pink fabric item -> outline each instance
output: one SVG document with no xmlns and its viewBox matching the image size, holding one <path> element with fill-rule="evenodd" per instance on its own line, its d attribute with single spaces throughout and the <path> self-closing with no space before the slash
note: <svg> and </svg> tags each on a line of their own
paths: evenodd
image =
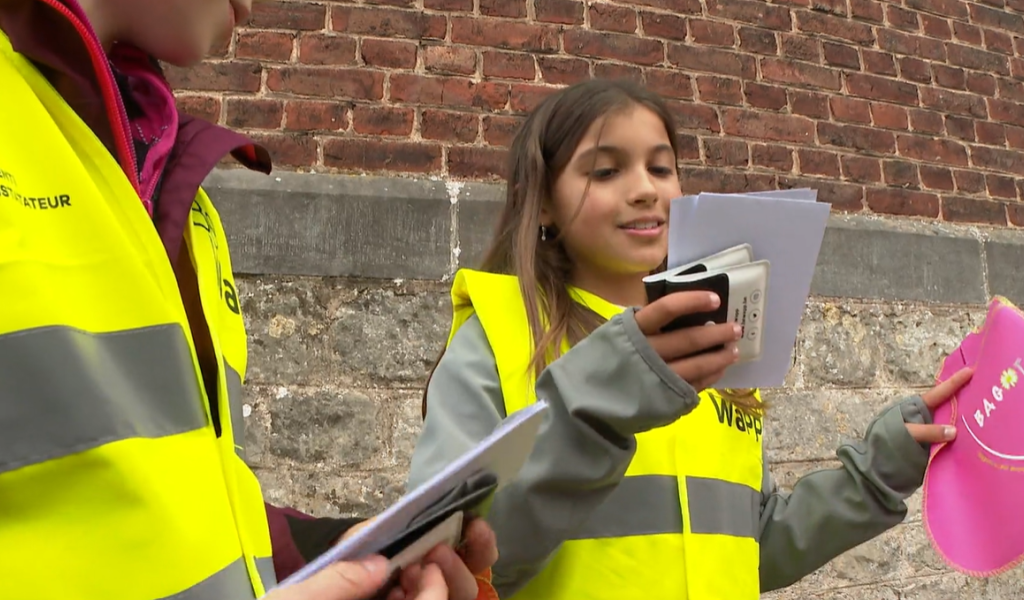
<svg viewBox="0 0 1024 600">
<path fill-rule="evenodd" d="M 143 114 L 129 122 L 131 137 L 150 147 L 138 172 L 141 198 L 151 214 L 154 192 L 174 146 L 179 123 L 175 99 L 169 84 L 151 58 L 141 50 L 129 45 L 119 43 L 114 45 L 109 55 L 111 63 L 130 81 L 131 95 Z"/>
<path fill-rule="evenodd" d="M 134 186 L 137 182 L 141 201 L 149 214 L 153 216 L 153 196 L 174 145 L 179 123 L 179 119 L 174 96 L 158 65 L 147 55 L 139 49 L 126 44 L 115 43 L 107 56 L 101 56 L 100 43 L 78 0 L 47 0 L 48 4 L 57 8 L 63 7 L 70 15 L 83 38 L 88 48 L 95 49 L 93 58 L 97 69 L 105 72 L 100 79 L 100 86 L 109 90 L 112 98 L 107 101 L 118 105 L 110 113 L 111 125 L 118 140 L 124 140 L 121 162 Z M 121 92 L 115 85 L 112 65 L 129 80 L 131 96 L 143 114 L 131 120 L 126 113 Z M 135 165 L 138 158 L 131 140 L 139 141 L 148 147 L 143 164 Z"/>
<path fill-rule="evenodd" d="M 964 366 L 975 366 L 973 378 L 948 402 L 934 411 L 934 423 L 955 424 L 958 437 L 951 443 L 933 445 L 923 493 L 923 520 L 933 546 L 951 567 L 963 573 L 979 577 L 993 576 L 1007 570 L 1024 560 L 1024 519 L 1020 519 L 1020 503 L 1024 493 L 1024 413 L 1024 314 L 1005 299 L 997 297 L 991 302 L 983 327 L 970 334 L 947 358 L 938 376 L 942 382 Z"/>
</svg>

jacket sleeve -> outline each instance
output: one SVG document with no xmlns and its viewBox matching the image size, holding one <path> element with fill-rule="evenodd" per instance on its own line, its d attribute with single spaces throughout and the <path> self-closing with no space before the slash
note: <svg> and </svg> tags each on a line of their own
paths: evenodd
<svg viewBox="0 0 1024 600">
<path fill-rule="evenodd" d="M 783 588 L 793 584 L 843 553 L 879 535 L 903 521 L 908 510 L 905 502 L 922 484 L 928 461 L 928 450 L 912 438 L 904 423 L 932 423 L 931 414 L 920 397 L 915 396 L 887 409 L 870 424 L 863 440 L 841 446 L 836 453 L 841 464 L 839 468 L 813 472 L 798 480 L 790 494 L 780 493 L 765 463 L 760 524 L 760 577 L 762 593 Z"/>
<path fill-rule="evenodd" d="M 487 519 L 498 538 L 499 558 L 493 569 L 493 583 L 502 598 L 510 596 L 535 576 L 570 533 L 581 526 L 621 480 L 635 452 L 635 434 L 672 423 L 695 408 L 699 396 L 656 355 L 637 326 L 631 309 L 607 322 L 545 370 L 536 384 L 537 397 L 547 400 L 552 408 L 540 430 L 534 450 L 516 479 L 498 492 Z M 479 321 L 474 315 L 457 332 L 434 373 L 427 390 L 427 417 L 412 459 L 409 487 L 418 486 L 495 429 L 506 415 L 494 355 Z"/>
</svg>

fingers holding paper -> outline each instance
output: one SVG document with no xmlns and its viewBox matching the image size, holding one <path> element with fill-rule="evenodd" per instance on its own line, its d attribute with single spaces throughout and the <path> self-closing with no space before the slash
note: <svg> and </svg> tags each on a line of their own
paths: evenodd
<svg viewBox="0 0 1024 600">
<path fill-rule="evenodd" d="M 974 371 L 972 367 L 964 367 L 945 380 L 923 394 L 922 399 L 929 410 L 933 411 L 953 397 L 971 378 Z M 916 424 L 906 424 L 907 428 L 912 437 L 920 443 L 940 443 L 952 441 L 956 435 L 956 428 L 951 425 L 934 424 L 930 425 Z"/>
<path fill-rule="evenodd" d="M 428 554 L 421 563 L 410 565 L 403 569 L 400 578 L 400 586 L 389 593 L 388 600 L 434 600 L 436 594 L 443 589 L 444 595 L 436 598 L 447 600 L 474 600 L 478 593 L 478 585 L 476 580 L 452 549 L 447 546 L 438 546 Z"/>
<path fill-rule="evenodd" d="M 437 545 L 418 562 L 403 568 L 399 580 L 400 585 L 388 594 L 388 600 L 430 600 L 443 591 L 444 596 L 436 596 L 449 600 L 474 600 L 478 597 L 481 585 L 489 585 L 479 578 L 487 572 L 498 558 L 496 538 L 490 526 L 481 519 L 473 519 L 465 527 L 463 533 L 463 550 L 458 552 L 450 546 L 443 544 Z"/>
<path fill-rule="evenodd" d="M 473 519 L 467 525 L 464 534 L 464 549 L 460 554 L 465 565 L 469 572 L 475 575 L 483 573 L 492 567 L 498 558 L 497 540 L 494 532 L 485 520 L 479 519 Z"/>
<path fill-rule="evenodd" d="M 374 557 L 360 562 L 338 562 L 328 566 L 308 579 L 294 585 L 270 591 L 265 600 L 364 600 L 371 597 L 386 581 L 387 573 L 387 560 L 381 557 Z M 421 600 L 434 600 L 435 597 L 425 596 Z M 435 596 L 439 600 L 444 600 L 446 596 Z"/>
<path fill-rule="evenodd" d="M 387 560 L 379 556 L 358 562 L 339 562 L 328 566 L 308 579 L 294 585 L 273 591 L 266 596 L 266 600 L 366 600 L 373 597 L 385 582 L 387 577 Z M 388 600 L 473 600 L 477 594 L 475 581 L 461 561 L 449 547 L 439 547 L 433 551 L 423 563 L 410 565 L 402 570 L 399 586 L 392 590 L 388 596 Z M 453 569 L 457 577 L 449 577 L 445 569 Z M 462 573 L 458 571 L 459 566 L 466 572 Z M 450 580 L 455 587 L 449 585 Z"/>
<path fill-rule="evenodd" d="M 699 391 L 711 386 L 723 375 L 725 370 L 739 359 L 736 343 L 742 335 L 742 329 L 734 323 L 712 324 L 696 327 L 688 327 L 662 333 L 663 328 L 678 317 L 711 311 L 718 307 L 721 301 L 717 295 L 705 292 L 680 292 L 667 295 L 648 305 L 636 313 L 636 322 L 659 356 L 682 378 Z"/>
<path fill-rule="evenodd" d="M 402 572 L 400 579 L 400 586 L 391 591 L 387 600 L 473 600 L 475 593 L 471 596 L 459 596 L 449 587 L 444 574 L 440 566 L 433 563 L 425 563 L 407 566 Z"/>
<path fill-rule="evenodd" d="M 721 305 L 721 301 L 717 294 L 709 292 L 688 291 L 668 294 L 649 304 L 636 313 L 636 321 L 642 332 L 648 337 L 656 335 L 667 325 L 675 319 L 681 316 L 712 311 Z"/>
</svg>

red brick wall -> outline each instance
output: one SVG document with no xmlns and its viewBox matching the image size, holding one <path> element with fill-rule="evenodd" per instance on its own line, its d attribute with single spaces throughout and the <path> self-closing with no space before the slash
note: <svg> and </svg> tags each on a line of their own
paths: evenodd
<svg viewBox="0 0 1024 600">
<path fill-rule="evenodd" d="M 325 171 L 430 174 L 462 179 L 491 179 L 501 172 L 503 153 L 522 114 L 554 87 L 592 76 L 635 78 L 669 98 L 682 128 L 682 180 L 686 190 L 727 191 L 813 185 L 840 210 L 941 218 L 946 220 L 1024 226 L 1024 0 L 909 0 L 885 2 L 870 0 L 636 0 L 632 2 L 565 0 L 367 0 L 358 2 L 256 1 L 253 18 L 214 59 L 188 71 L 170 70 L 183 106 L 190 112 L 249 132 L 273 149 L 279 169 L 312 168 Z"/>
</svg>

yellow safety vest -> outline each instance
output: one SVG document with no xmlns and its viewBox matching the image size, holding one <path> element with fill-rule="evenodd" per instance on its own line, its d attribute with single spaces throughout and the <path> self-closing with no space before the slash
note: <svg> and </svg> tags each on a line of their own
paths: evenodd
<svg viewBox="0 0 1024 600">
<path fill-rule="evenodd" d="M 636 453 L 621 483 L 575 538 L 564 542 L 544 570 L 513 598 L 517 600 L 756 600 L 759 596 L 759 548 L 757 540 L 762 472 L 761 419 L 742 414 L 715 392 L 705 391 L 696 410 L 671 425 L 638 435 Z M 457 273 L 452 290 L 454 317 L 449 339 L 472 314 L 477 314 L 494 353 L 507 415 L 535 402 L 534 382 L 528 365 L 533 349 L 524 305 L 517 278 L 463 269 Z M 583 290 L 572 288 L 573 297 L 607 319 L 623 310 Z"/>
<path fill-rule="evenodd" d="M 259 483 L 242 459 L 241 388 L 248 350 L 227 248 L 217 212 L 204 191 L 195 198 L 185 239 L 198 276 L 202 305 L 220 364 L 216 418 L 209 404 L 174 272 L 155 228 L 132 185 L 108 150 L 29 61 L 13 50 L 7 37 L 0 32 L 0 311 L 0 574 L 0 596 L 20 600 L 154 600 L 252 600 L 275 582 L 268 524 Z"/>
</svg>

